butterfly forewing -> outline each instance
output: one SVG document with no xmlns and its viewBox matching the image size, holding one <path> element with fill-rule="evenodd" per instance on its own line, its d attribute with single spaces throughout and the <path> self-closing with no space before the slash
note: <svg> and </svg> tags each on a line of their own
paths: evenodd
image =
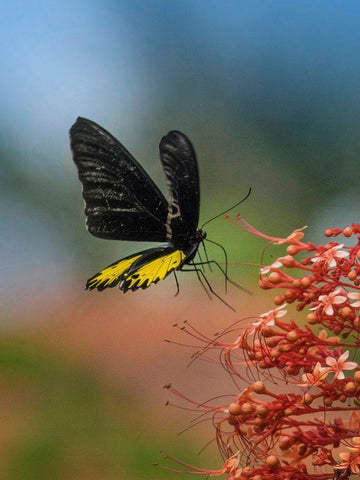
<svg viewBox="0 0 360 480">
<path fill-rule="evenodd" d="M 198 225 L 199 215 L 199 182 L 197 162 L 194 150 L 188 138 L 183 134 L 177 131 L 170 131 L 161 141 L 159 147 L 161 160 L 166 176 L 171 195 L 166 223 L 167 239 L 177 244 L 186 244 L 189 240 L 189 238 L 194 236 Z"/>
<path fill-rule="evenodd" d="M 83 196 L 85 203 L 85 213 L 89 232 L 98 237 L 117 240 L 146 241 L 166 241 L 166 222 L 168 211 L 168 203 L 164 196 L 145 171 L 119 141 L 104 129 L 92 121 L 79 117 L 70 130 L 71 145 L 74 161 L 77 166 L 80 180 L 83 186 Z"/>
</svg>

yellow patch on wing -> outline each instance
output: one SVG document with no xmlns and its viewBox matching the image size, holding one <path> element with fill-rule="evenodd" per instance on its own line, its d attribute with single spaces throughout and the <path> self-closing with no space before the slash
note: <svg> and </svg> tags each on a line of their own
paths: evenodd
<svg viewBox="0 0 360 480">
<path fill-rule="evenodd" d="M 135 256 L 128 258 L 123 259 L 107 267 L 99 272 L 87 281 L 86 288 L 90 290 L 97 288 L 100 290 L 106 289 L 105 288 L 114 286 L 119 282 L 119 277 L 127 271 L 130 266 L 142 255 L 135 255 Z"/>
<path fill-rule="evenodd" d="M 185 253 L 180 250 L 175 251 L 151 261 L 135 270 L 135 271 L 124 276 L 123 285 L 120 287 L 125 291 L 130 289 L 147 288 L 152 283 L 157 283 L 160 279 L 164 279 L 169 273 L 178 268 L 186 257 Z"/>
</svg>

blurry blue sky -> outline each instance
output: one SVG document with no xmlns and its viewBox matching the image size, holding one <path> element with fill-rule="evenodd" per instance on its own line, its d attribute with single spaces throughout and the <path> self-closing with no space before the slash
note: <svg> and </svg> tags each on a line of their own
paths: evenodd
<svg viewBox="0 0 360 480">
<path fill-rule="evenodd" d="M 0 36 L 2 53 L 2 73 L 0 82 L 3 99 L 1 112 L 2 130 L 6 140 L 27 151 L 35 149 L 47 156 L 60 127 L 64 127 L 64 137 L 69 124 L 77 115 L 92 116 L 118 130 L 123 130 L 137 141 L 142 122 L 152 123 L 145 113 L 156 108 L 157 102 L 166 103 L 166 110 L 189 110 L 191 97 L 200 97 L 198 103 L 209 101 L 225 106 L 235 104 L 239 113 L 252 114 L 243 122 L 252 123 L 258 111 L 262 112 L 262 121 L 275 124 L 285 116 L 299 122 L 312 110 L 314 123 L 323 112 L 315 107 L 326 104 L 329 128 L 347 124 L 347 118 L 338 119 L 340 113 L 357 115 L 360 102 L 359 84 L 360 62 L 358 52 L 360 33 L 358 26 L 360 9 L 359 2 L 297 1 L 183 1 L 176 2 L 148 1 L 14 1 L 3 5 Z M 198 111 L 197 122 L 218 123 L 218 119 L 206 118 L 206 112 Z M 173 98 L 174 94 L 182 97 L 181 105 Z M 181 117 L 181 123 L 195 123 L 189 117 L 186 122 Z"/>
<path fill-rule="evenodd" d="M 248 204 L 248 220 L 264 221 L 267 230 L 274 222 L 274 235 L 315 220 L 323 229 L 325 220 L 356 221 L 359 209 L 360 91 L 359 21 L 360 5 L 358 1 L 204 1 L 48 1 L 15 1 L 2 5 L 0 39 L 2 73 L 0 78 L 1 104 L 1 214 L 5 235 L 1 235 L 1 251 L 5 253 L 1 286 L 9 295 L 28 286 L 30 280 L 23 273 L 31 271 L 33 288 L 45 285 L 43 265 L 54 265 L 47 272 L 46 284 L 59 288 L 59 281 L 78 260 L 80 269 L 91 260 L 101 268 L 100 257 L 107 247 L 86 233 L 83 224 L 80 189 L 68 146 L 68 129 L 78 115 L 93 119 L 121 139 L 157 181 L 164 185 L 157 154 L 157 145 L 161 136 L 173 128 L 183 130 L 192 139 L 199 158 L 202 183 L 204 218 L 241 198 L 251 184 L 254 194 Z M 124 247 L 116 245 L 119 258 Z M 117 259 L 109 255 L 108 264 Z"/>
</svg>

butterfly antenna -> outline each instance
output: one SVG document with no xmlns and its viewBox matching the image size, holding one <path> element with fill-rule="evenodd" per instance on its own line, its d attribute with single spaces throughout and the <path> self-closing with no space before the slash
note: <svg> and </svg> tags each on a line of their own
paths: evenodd
<svg viewBox="0 0 360 480">
<path fill-rule="evenodd" d="M 204 226 L 216 219 L 224 215 L 245 201 L 250 195 L 251 191 L 251 187 L 250 187 L 248 192 L 244 198 L 229 208 L 219 214 L 218 214 L 209 220 L 204 223 L 201 227 L 201 231 L 204 227 Z"/>
</svg>

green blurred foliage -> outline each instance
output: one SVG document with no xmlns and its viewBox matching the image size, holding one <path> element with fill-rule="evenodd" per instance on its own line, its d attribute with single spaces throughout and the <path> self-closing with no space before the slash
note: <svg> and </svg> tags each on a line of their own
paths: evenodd
<svg viewBox="0 0 360 480">
<path fill-rule="evenodd" d="M 178 478 L 176 474 L 153 466 L 153 462 L 165 462 L 159 452 L 165 448 L 171 450 L 174 440 L 172 431 L 168 436 L 150 430 L 146 423 L 146 416 L 153 414 L 140 401 L 128 395 L 126 385 L 115 388 L 94 379 L 91 373 L 68 358 L 51 353 L 42 346 L 18 336 L 10 337 L 2 335 L 0 341 L 1 398 L 2 428 L 1 443 L 6 454 L 0 465 L 1 478 L 5 480 L 80 479 L 115 479 L 142 478 L 147 479 Z M 176 452 L 183 458 L 191 459 L 195 464 L 200 458 L 194 453 L 195 447 L 188 442 Z M 201 462 L 207 462 L 206 455 L 202 455 Z"/>
</svg>

